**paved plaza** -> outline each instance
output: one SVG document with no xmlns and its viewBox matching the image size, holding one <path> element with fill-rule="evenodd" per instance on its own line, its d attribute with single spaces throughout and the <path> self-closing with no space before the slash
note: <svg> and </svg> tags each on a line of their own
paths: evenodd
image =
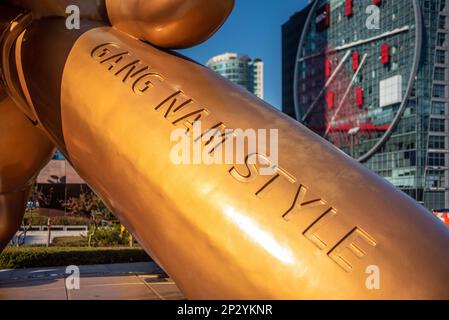
<svg viewBox="0 0 449 320">
<path fill-rule="evenodd" d="M 165 275 L 157 265 L 151 262 L 140 263 L 82 266 L 80 266 L 80 284 L 79 289 L 68 290 L 66 286 L 66 267 L 5 270 L 0 270 L 0 300 L 177 300 L 185 298 L 172 280 Z"/>
</svg>

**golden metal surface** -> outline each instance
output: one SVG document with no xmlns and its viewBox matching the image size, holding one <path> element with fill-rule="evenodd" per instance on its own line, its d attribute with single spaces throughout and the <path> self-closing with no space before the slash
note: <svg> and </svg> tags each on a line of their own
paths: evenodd
<svg viewBox="0 0 449 320">
<path fill-rule="evenodd" d="M 24 8 L 32 12 L 34 18 L 37 19 L 48 17 L 63 17 L 67 16 L 67 8 L 74 5 L 78 7 L 80 11 L 80 15 L 82 18 L 96 20 L 102 20 L 105 15 L 104 0 L 4 0 L 16 6 Z"/>
<path fill-rule="evenodd" d="M 34 180 L 39 172 L 50 159 L 54 151 L 54 147 L 49 141 L 43 132 L 34 126 L 16 106 L 10 98 L 0 89 L 0 177 L 0 251 L 8 243 L 12 236 L 17 230 L 23 217 L 25 204 L 29 189 Z"/>
<path fill-rule="evenodd" d="M 448 268 L 449 231 L 416 202 L 305 128 L 250 94 L 228 82 L 205 67 L 139 42 L 110 27 L 93 29 L 81 36 L 72 49 L 64 70 L 61 97 L 62 124 L 67 150 L 77 171 L 103 198 L 140 242 L 174 279 L 187 298 L 268 298 L 306 299 L 327 298 L 333 299 L 394 298 L 449 298 Z M 213 128 L 219 122 L 230 128 L 279 128 L 280 167 L 277 178 L 259 176 L 257 171 L 246 166 L 218 165 L 175 165 L 170 160 L 170 134 L 175 127 L 189 128 L 192 113 L 203 115 L 203 124 Z M 371 265 L 378 266 L 382 273 L 381 290 L 370 290 L 366 287 L 367 267 Z M 146 77 L 126 77 L 128 63 L 133 62 L 147 71 Z M 258 192 L 270 182 L 276 181 L 263 196 Z M 180 110 L 175 107 L 189 99 L 193 100 Z"/>
<path fill-rule="evenodd" d="M 19 228 L 23 218 L 25 210 L 25 205 L 28 198 L 29 193 L 30 189 L 28 187 L 27 189 L 15 192 L 8 193 L 4 194 L 0 194 L 0 251 L 4 249 Z"/>
<path fill-rule="evenodd" d="M 196 45 L 206 40 L 219 29 L 231 12 L 234 5 L 234 0 L 168 0 L 158 1 L 136 0 L 106 0 L 107 13 L 113 26 L 139 39 L 147 41 L 157 46 L 167 48 L 184 48 Z"/>
<path fill-rule="evenodd" d="M 10 63 L 11 58 L 11 54 L 14 50 L 16 40 L 22 35 L 27 26 L 32 22 L 32 18 L 31 14 L 20 14 L 5 28 L 3 33 L 1 33 L 0 44 L 2 49 L 1 56 L 2 59 L 1 64 L 1 76 L 8 94 L 15 103 L 28 118 L 35 124 L 37 124 L 37 119 L 30 107 L 30 98 L 22 92 L 23 86 L 22 77 L 19 73 L 16 78 L 14 75 L 18 73 L 18 68 Z M 21 62 L 20 57 L 16 53 L 15 58 L 18 66 Z"/>
<path fill-rule="evenodd" d="M 92 26 L 75 36 L 54 21 L 34 23 L 24 37 L 21 56 L 23 69 L 36 114 L 61 149 L 65 150 L 76 170 L 101 197 L 158 263 L 170 274 L 187 298 L 206 299 L 230 298 L 247 299 L 449 299 L 449 230 L 419 204 L 312 132 L 252 95 L 199 64 L 141 42 L 114 28 Z M 189 129 L 200 115 L 204 130 L 217 126 L 233 129 L 279 129 L 279 167 L 273 176 L 262 176 L 256 165 L 176 165 L 169 159 L 173 145 L 169 137 L 175 128 Z M 380 270 L 380 289 L 370 289 L 367 283 L 372 266 Z M 56 58 L 64 62 L 62 69 L 51 64 Z M 130 12 L 130 19 L 138 19 L 139 13 Z M 2 143 L 1 156 L 6 153 Z M 154 1 L 162 6 L 166 1 Z"/>
<path fill-rule="evenodd" d="M 82 18 L 94 20 L 103 20 L 107 17 L 113 26 L 139 39 L 147 41 L 157 46 L 167 48 L 184 48 L 196 45 L 206 40 L 218 30 L 232 11 L 234 4 L 234 0 L 167 0 L 160 1 L 136 0 L 102 0 L 98 1 L 86 0 L 7 0 L 31 11 L 35 19 L 47 17 L 63 17 L 67 16 L 66 8 L 71 5 L 78 6 Z"/>
</svg>

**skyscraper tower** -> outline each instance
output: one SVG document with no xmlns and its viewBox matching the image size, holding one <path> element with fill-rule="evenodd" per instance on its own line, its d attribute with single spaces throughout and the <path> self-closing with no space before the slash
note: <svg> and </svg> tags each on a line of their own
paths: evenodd
<svg viewBox="0 0 449 320">
<path fill-rule="evenodd" d="M 212 58 L 206 63 L 208 67 L 234 83 L 241 86 L 262 99 L 264 98 L 264 84 L 263 80 L 264 68 L 263 60 L 257 58 L 253 60 L 246 55 L 242 55 L 234 53 L 224 53 L 226 54 L 219 55 Z"/>
<path fill-rule="evenodd" d="M 449 38 L 449 1 L 445 0 L 315 0 L 301 12 L 292 17 L 301 28 L 296 31 L 301 35 L 282 50 L 295 50 L 296 54 L 292 89 L 286 88 L 285 93 L 294 99 L 294 117 L 314 131 L 356 159 L 429 208 L 438 210 L 449 207 Z M 292 115 L 291 104 L 284 104 L 284 111 Z"/>
</svg>

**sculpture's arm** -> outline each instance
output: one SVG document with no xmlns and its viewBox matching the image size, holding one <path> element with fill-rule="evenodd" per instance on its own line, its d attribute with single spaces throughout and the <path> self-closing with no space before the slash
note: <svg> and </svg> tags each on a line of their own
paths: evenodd
<svg viewBox="0 0 449 320">
<path fill-rule="evenodd" d="M 159 47 L 168 48 L 184 48 L 196 45 L 206 40 L 217 31 L 229 15 L 234 5 L 234 0 L 166 0 L 162 1 L 146 0 L 102 0 L 98 1 L 88 0 L 8 0 L 15 4 L 20 5 L 32 12 L 35 19 L 52 16 L 66 17 L 66 8 L 76 4 L 80 9 L 82 17 L 92 20 L 107 20 L 115 27 L 128 34 L 141 40 L 147 41 Z"/>
<path fill-rule="evenodd" d="M 383 298 L 449 298 L 449 256 L 449 230 L 420 205 L 313 133 L 249 93 L 230 83 L 205 67 L 174 54 L 156 48 L 105 24 L 84 21 L 80 30 L 66 30 L 64 19 L 43 19 L 29 24 L 11 48 L 17 58 L 8 61 L 11 70 L 24 78 L 13 85 L 17 92 L 25 92 L 30 114 L 65 154 L 79 173 L 113 210 L 144 247 L 174 279 L 188 298 L 296 298 L 300 299 Z M 183 136 L 198 138 L 210 128 L 231 129 L 230 139 L 234 139 L 235 129 L 278 129 L 279 162 L 271 176 L 262 176 L 259 164 L 248 163 L 253 159 L 267 162 L 268 154 L 261 150 L 247 153 L 243 164 L 225 163 L 211 165 L 177 164 L 170 158 L 174 145 L 170 140 L 175 129 L 183 129 Z M 195 120 L 202 120 L 201 132 L 192 129 Z M 369 276 L 368 272 L 379 272 L 379 282 Z"/>
<path fill-rule="evenodd" d="M 63 17 L 67 15 L 67 6 L 78 5 L 82 19 L 98 20 L 110 20 L 118 28 L 140 39 L 151 42 L 162 47 L 182 48 L 192 46 L 207 39 L 219 28 L 231 11 L 234 0 L 188 0 L 169 0 L 162 3 L 157 1 L 121 0 L 95 1 L 87 0 L 8 0 L 9 6 L 2 6 L 0 14 L 0 35 L 11 26 L 11 22 L 22 12 L 21 8 L 28 10 L 35 20 L 47 17 Z M 15 71 L 6 75 L 0 66 L 3 76 L 3 81 L 0 80 L 0 234 L 0 253 L 18 229 L 24 213 L 24 205 L 34 179 L 42 168 L 49 160 L 53 151 L 53 145 L 43 131 L 38 129 L 39 123 L 29 107 L 27 97 L 22 90 L 14 85 L 21 81 Z M 5 82 L 9 82 L 9 91 L 14 100 L 5 94 Z M 22 114 L 16 106 L 26 113 Z"/>
<path fill-rule="evenodd" d="M 50 159 L 54 151 L 53 145 L 41 130 L 37 128 L 25 117 L 0 87 L 0 253 L 8 243 L 19 227 L 23 217 L 25 204 L 29 194 L 29 190 L 37 175 L 42 168 Z"/>
<path fill-rule="evenodd" d="M 39 172 L 42 168 L 50 159 L 54 151 L 54 147 L 47 136 L 30 121 L 16 106 L 15 102 L 6 94 L 1 80 L 0 83 L 0 252 L 5 247 L 18 229 L 23 218 L 25 205 L 29 192 L 30 188 Z M 0 34 L 11 21 L 17 14 L 17 10 L 2 7 L 0 10 Z"/>
</svg>

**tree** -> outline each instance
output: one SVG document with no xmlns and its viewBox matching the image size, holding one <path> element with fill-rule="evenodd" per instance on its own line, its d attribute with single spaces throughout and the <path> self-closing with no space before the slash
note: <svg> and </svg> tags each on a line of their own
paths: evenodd
<svg viewBox="0 0 449 320">
<path fill-rule="evenodd" d="M 50 189 L 49 195 L 45 195 L 42 191 L 42 189 L 39 189 L 38 184 L 34 183 L 31 189 L 26 206 L 25 211 L 24 219 L 22 221 L 22 232 L 17 234 L 15 246 L 20 246 L 26 243 L 27 232 L 31 229 L 33 222 L 33 215 L 36 209 L 42 204 L 48 205 L 51 201 L 53 193 L 53 189 Z M 25 225 L 25 219 L 28 215 L 28 225 Z"/>
<path fill-rule="evenodd" d="M 87 193 L 83 192 L 77 197 L 70 197 L 69 199 L 61 201 L 61 205 L 65 208 L 68 214 L 80 216 L 79 215 L 92 219 L 94 223 L 90 229 L 88 235 L 88 245 L 90 248 L 92 239 L 97 231 L 99 226 L 105 221 L 118 223 L 118 221 L 100 198 L 96 194 L 92 193 Z"/>
</svg>

